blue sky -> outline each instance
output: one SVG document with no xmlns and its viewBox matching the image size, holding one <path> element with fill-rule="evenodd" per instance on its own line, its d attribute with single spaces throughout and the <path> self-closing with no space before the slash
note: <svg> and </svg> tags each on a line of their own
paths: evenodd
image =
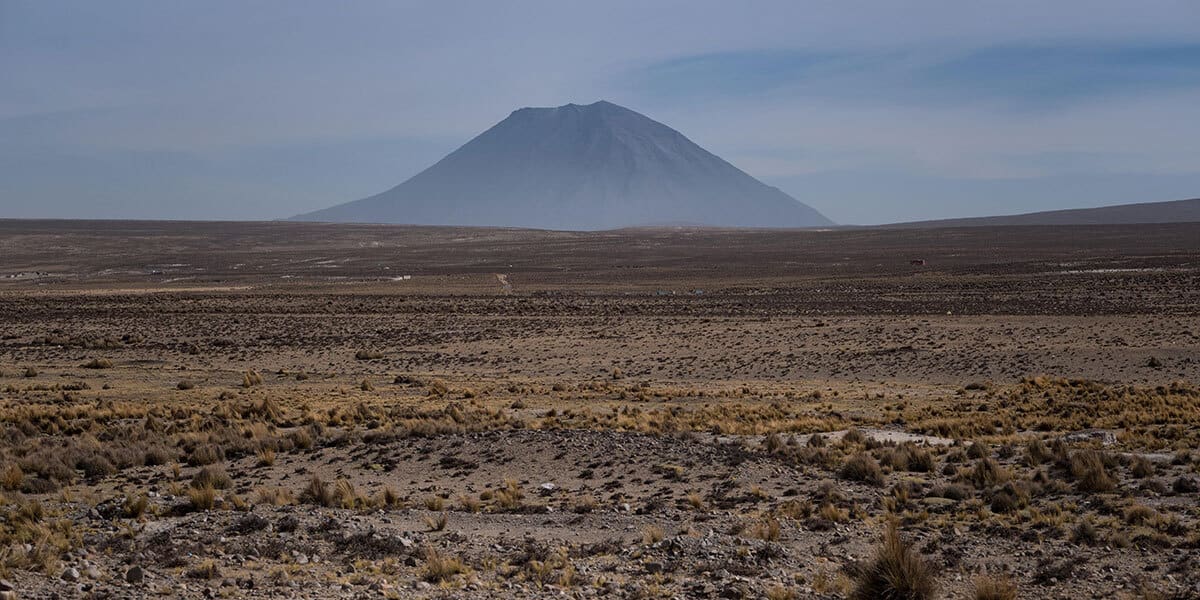
<svg viewBox="0 0 1200 600">
<path fill-rule="evenodd" d="M 73 2 L 0 0 L 0 217 L 276 219 L 373 194 L 401 182 L 519 107 L 612 100 L 670 125 L 736 165 L 844 223 L 872 223 L 1200 197 L 1200 4 L 1193 2 L 1024 1 L 800 2 L 370 2 Z"/>
</svg>

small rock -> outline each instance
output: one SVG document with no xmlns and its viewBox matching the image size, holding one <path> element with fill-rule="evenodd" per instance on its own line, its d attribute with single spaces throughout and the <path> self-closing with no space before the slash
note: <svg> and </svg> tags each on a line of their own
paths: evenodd
<svg viewBox="0 0 1200 600">
<path fill-rule="evenodd" d="M 141 567 L 135 565 L 128 569 L 125 574 L 125 581 L 132 584 L 136 584 L 141 583 L 144 579 L 144 572 Z"/>
<path fill-rule="evenodd" d="M 62 572 L 61 577 L 64 581 L 74 582 L 79 580 L 80 574 L 78 570 L 72 567 L 68 567 Z"/>
</svg>

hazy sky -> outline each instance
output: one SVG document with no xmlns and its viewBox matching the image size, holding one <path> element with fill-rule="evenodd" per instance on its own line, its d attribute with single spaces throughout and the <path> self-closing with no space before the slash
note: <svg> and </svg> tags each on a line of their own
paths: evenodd
<svg viewBox="0 0 1200 600">
<path fill-rule="evenodd" d="M 217 2 L 0 0 L 0 217 L 276 219 L 364 197 L 398 184 L 520 107 L 612 100 L 672 126 L 716 154 L 843 223 L 871 223 L 1200 197 L 1200 1 L 853 1 L 421 2 Z"/>
</svg>

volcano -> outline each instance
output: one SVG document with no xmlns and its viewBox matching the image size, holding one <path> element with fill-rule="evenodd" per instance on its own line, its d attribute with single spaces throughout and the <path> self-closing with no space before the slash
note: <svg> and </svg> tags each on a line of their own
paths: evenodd
<svg viewBox="0 0 1200 600">
<path fill-rule="evenodd" d="M 828 226 L 834 224 L 820 213 L 778 189 L 765 184 L 704 149 L 674 129 L 631 110 L 606 101 L 585 105 L 569 104 L 554 108 L 522 108 L 401 185 L 376 195 L 292 218 L 307 221 L 515 227 L 566 230 L 600 230 L 639 226 L 682 225 L 783 228 Z"/>
</svg>

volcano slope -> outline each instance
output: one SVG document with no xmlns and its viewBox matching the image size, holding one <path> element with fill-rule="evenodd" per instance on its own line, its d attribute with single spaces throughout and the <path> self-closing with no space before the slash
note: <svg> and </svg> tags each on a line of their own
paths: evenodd
<svg viewBox="0 0 1200 600">
<path fill-rule="evenodd" d="M 1018 597 L 1195 597 L 1198 574 L 1200 395 L 1200 226 L 805 231 L 662 229 L 587 233 L 303 224 L 23 222 L 0 223 L 0 575 L 18 596 L 345 597 L 861 597 L 872 592 L 871 563 L 891 522 L 911 556 L 905 576 L 949 599 L 1015 586 Z"/>
</svg>

